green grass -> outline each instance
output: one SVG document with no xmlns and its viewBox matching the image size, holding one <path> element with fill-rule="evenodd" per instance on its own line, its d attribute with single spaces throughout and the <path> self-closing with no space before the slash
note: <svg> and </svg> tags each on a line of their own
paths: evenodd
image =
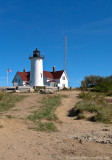
<svg viewBox="0 0 112 160">
<path fill-rule="evenodd" d="M 35 92 L 38 92 L 40 90 L 46 88 L 43 86 L 37 86 L 35 90 Z"/>
<path fill-rule="evenodd" d="M 34 111 L 33 114 L 28 117 L 30 120 L 34 121 L 38 119 L 39 120 L 45 119 L 51 121 L 53 120 L 54 122 L 57 118 L 57 117 L 55 113 L 54 114 L 56 107 L 60 105 L 61 96 L 50 96 L 48 97 L 44 97 L 40 103 L 41 103 L 40 109 L 38 111 Z"/>
<path fill-rule="evenodd" d="M 39 109 L 38 110 L 33 112 L 32 114 L 28 116 L 28 119 L 32 121 L 36 124 L 38 125 L 37 130 L 44 131 L 57 131 L 56 127 L 55 127 L 54 123 L 51 122 L 58 120 L 57 119 L 57 117 L 55 113 L 56 108 L 61 104 L 61 100 L 62 96 L 58 95 L 54 95 L 56 96 L 48 96 L 43 98 L 40 102 L 40 104 L 41 104 Z M 43 120 L 47 120 L 49 122 L 42 123 L 41 121 Z"/>
<path fill-rule="evenodd" d="M 82 100 L 82 101 L 77 103 L 73 109 L 72 112 L 74 112 L 73 115 L 77 116 L 77 119 L 81 119 L 85 118 L 84 113 L 84 111 L 91 112 L 89 113 L 94 113 L 96 114 L 88 119 L 95 122 L 108 123 L 112 123 L 112 109 L 106 102 L 104 98 L 105 98 L 104 95 L 105 94 L 101 94 L 92 92 L 83 92 L 78 96 L 83 99 Z"/>
<path fill-rule="evenodd" d="M 3 128 L 3 125 L 0 125 L 0 128 Z"/>
<path fill-rule="evenodd" d="M 6 117 L 10 119 L 15 118 L 15 117 L 10 115 L 6 115 Z"/>
<path fill-rule="evenodd" d="M 85 101 L 79 102 L 75 105 L 74 111 L 75 110 L 80 113 L 84 112 L 82 111 L 87 111 L 93 113 L 93 112 L 97 112 L 102 106 L 95 103 L 96 102 L 89 101 L 83 100 Z"/>
<path fill-rule="evenodd" d="M 43 123 L 40 121 L 37 122 L 37 127 L 30 128 L 28 129 L 32 129 L 36 131 L 49 132 L 49 131 L 52 132 L 57 132 L 58 131 L 55 125 L 53 124 L 55 123 L 49 122 L 50 123 L 46 122 Z"/>
<path fill-rule="evenodd" d="M 83 113 L 79 113 L 77 116 L 77 119 L 84 119 L 85 117 Z"/>
<path fill-rule="evenodd" d="M 27 95 L 19 95 L 11 93 L 7 93 L 3 91 L 0 91 L 0 112 L 8 111 L 10 109 L 15 106 L 15 103 L 18 102 L 22 101 L 26 96 Z"/>
<path fill-rule="evenodd" d="M 101 110 L 98 110 L 97 114 L 89 119 L 95 122 L 99 122 L 107 124 L 110 124 L 108 123 L 112 124 L 112 110 L 108 107 L 102 107 Z"/>
</svg>

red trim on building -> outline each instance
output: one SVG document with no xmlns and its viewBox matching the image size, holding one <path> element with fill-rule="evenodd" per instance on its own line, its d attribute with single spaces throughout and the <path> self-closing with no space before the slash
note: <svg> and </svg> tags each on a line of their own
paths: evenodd
<svg viewBox="0 0 112 160">
<path fill-rule="evenodd" d="M 43 71 L 44 76 L 49 79 L 60 79 L 64 71 L 65 70 L 61 70 L 61 71 L 50 72 L 48 71 Z M 18 72 L 19 76 L 21 77 L 22 81 L 28 81 L 26 82 L 30 81 L 30 72 Z M 53 81 L 48 81 L 51 82 L 55 82 Z"/>
<path fill-rule="evenodd" d="M 44 75 L 46 78 L 55 79 L 60 79 L 64 71 L 65 70 L 63 70 L 59 71 L 51 72 L 47 71 L 43 71 Z"/>
<path fill-rule="evenodd" d="M 19 76 L 21 77 L 22 81 L 30 81 L 30 72 L 18 72 Z"/>
<path fill-rule="evenodd" d="M 53 76 L 51 72 L 47 71 L 43 71 L 43 73 L 46 78 L 53 79 Z"/>
</svg>

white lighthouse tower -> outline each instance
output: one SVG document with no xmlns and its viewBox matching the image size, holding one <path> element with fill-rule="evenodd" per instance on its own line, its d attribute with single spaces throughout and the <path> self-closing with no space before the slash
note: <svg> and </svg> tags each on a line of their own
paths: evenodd
<svg viewBox="0 0 112 160">
<path fill-rule="evenodd" d="M 43 86 L 43 63 L 44 55 L 43 58 L 40 54 L 40 51 L 36 49 L 37 50 L 33 51 L 33 56 L 28 58 L 31 60 L 31 64 L 30 79 L 30 85 L 33 86 Z"/>
</svg>

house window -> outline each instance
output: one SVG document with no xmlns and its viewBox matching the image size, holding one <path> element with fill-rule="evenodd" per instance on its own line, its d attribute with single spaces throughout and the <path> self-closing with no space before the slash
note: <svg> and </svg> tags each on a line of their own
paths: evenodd
<svg viewBox="0 0 112 160">
<path fill-rule="evenodd" d="M 62 76 L 62 80 L 65 80 L 65 76 Z"/>
<path fill-rule="evenodd" d="M 65 88 L 65 84 L 62 84 L 63 88 Z"/>
<path fill-rule="evenodd" d="M 19 78 L 19 82 L 20 84 L 20 80 Z"/>
<path fill-rule="evenodd" d="M 15 79 L 15 82 L 17 82 L 17 79 Z"/>
</svg>

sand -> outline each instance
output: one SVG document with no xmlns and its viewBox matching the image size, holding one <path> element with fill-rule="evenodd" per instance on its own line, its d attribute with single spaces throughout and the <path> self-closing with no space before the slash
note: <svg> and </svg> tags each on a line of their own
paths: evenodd
<svg viewBox="0 0 112 160">
<path fill-rule="evenodd" d="M 59 121 L 56 125 L 59 131 L 57 132 L 50 132 L 50 133 L 35 131 L 28 129 L 28 127 L 34 125 L 26 118 L 32 111 L 36 110 L 34 106 L 38 106 L 36 108 L 40 105 L 38 101 L 45 95 L 40 95 L 39 93 L 35 93 L 27 94 L 30 96 L 26 98 L 21 102 L 17 103 L 15 107 L 0 117 L 0 126 L 4 126 L 0 128 L 0 160 L 69 160 L 73 159 L 78 160 L 102 159 L 111 160 L 112 158 L 112 144 L 102 144 L 91 141 L 91 142 L 84 141 L 82 142 L 74 138 L 75 135 L 88 133 L 92 131 L 100 131 L 103 129 L 108 129 L 112 134 L 112 125 L 108 125 L 99 123 L 95 123 L 84 120 L 74 120 L 74 117 L 69 117 L 68 114 L 69 110 L 73 108 L 73 107 L 79 100 L 77 96 L 80 91 L 62 91 L 55 94 L 63 94 L 68 96 L 62 99 L 62 105 L 57 108 L 56 113 L 58 117 Z M 15 118 L 9 119 L 6 116 L 6 115 L 10 115 Z"/>
</svg>

